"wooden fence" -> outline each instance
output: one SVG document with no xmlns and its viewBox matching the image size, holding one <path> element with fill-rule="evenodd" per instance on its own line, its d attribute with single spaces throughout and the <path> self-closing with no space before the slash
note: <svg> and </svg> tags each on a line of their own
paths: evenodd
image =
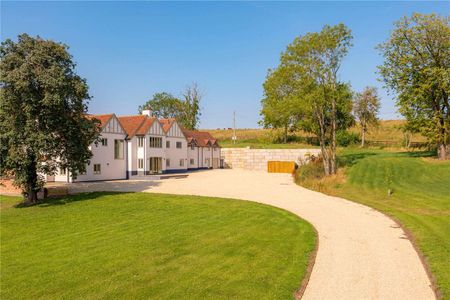
<svg viewBox="0 0 450 300">
<path fill-rule="evenodd" d="M 267 164 L 267 169 L 269 173 L 287 173 L 291 174 L 295 173 L 296 163 L 292 161 L 268 161 Z"/>
</svg>

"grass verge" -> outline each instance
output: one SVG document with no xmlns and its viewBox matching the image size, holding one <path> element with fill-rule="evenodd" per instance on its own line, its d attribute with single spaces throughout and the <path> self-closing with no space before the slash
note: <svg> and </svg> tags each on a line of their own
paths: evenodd
<svg viewBox="0 0 450 300">
<path fill-rule="evenodd" d="M 438 294 L 444 299 L 450 299 L 450 162 L 439 162 L 431 158 L 431 152 L 389 152 L 377 150 L 345 149 L 340 152 L 339 159 L 342 166 L 337 175 L 323 178 L 322 164 L 318 163 L 305 166 L 299 169 L 296 175 L 297 183 L 311 189 L 347 199 L 367 205 L 385 213 L 395 219 L 412 235 L 415 242 L 435 278 L 438 289 Z M 387 195 L 390 188 L 392 195 Z"/>
<path fill-rule="evenodd" d="M 269 206 L 243 201 L 216 198 L 137 193 L 89 193 L 59 199 L 33 207 L 17 208 L 13 206 L 20 198 L 1 196 L 1 263 L 2 271 L 1 290 L 3 299 L 53 299 L 94 298 L 115 299 L 119 298 L 142 299 L 292 299 L 306 273 L 310 257 L 315 247 L 316 237 L 313 227 L 291 213 Z"/>
</svg>

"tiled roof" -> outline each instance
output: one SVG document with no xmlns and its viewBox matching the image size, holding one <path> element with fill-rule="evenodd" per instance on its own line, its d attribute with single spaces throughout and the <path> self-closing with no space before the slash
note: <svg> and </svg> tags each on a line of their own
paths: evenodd
<svg viewBox="0 0 450 300">
<path fill-rule="evenodd" d="M 173 118 L 170 118 L 166 119 L 159 119 L 160 124 L 161 124 L 164 131 L 166 133 L 168 132 L 172 125 L 176 120 Z"/>
<path fill-rule="evenodd" d="M 203 147 L 214 146 L 219 146 L 216 139 L 208 132 L 198 131 L 192 130 L 188 130 L 184 128 L 182 128 L 182 130 L 188 140 L 188 143 L 191 143 L 195 141 L 195 143 L 199 146 Z"/>
<path fill-rule="evenodd" d="M 119 116 L 118 118 L 122 126 L 127 134 L 129 138 L 133 137 L 138 131 L 146 120 L 148 119 L 147 116 L 143 115 L 137 115 L 133 116 Z"/>
<path fill-rule="evenodd" d="M 106 124 L 107 124 L 114 114 L 101 114 L 97 115 L 87 115 L 87 118 L 94 119 L 96 119 L 100 121 L 102 129 Z"/>
<path fill-rule="evenodd" d="M 156 119 L 155 117 L 147 117 L 145 120 L 136 132 L 135 135 L 145 135 L 148 131 L 152 125 L 153 123 Z"/>
</svg>

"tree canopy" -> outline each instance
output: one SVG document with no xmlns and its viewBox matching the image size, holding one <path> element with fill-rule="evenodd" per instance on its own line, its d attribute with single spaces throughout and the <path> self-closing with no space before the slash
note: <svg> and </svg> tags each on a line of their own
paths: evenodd
<svg viewBox="0 0 450 300">
<path fill-rule="evenodd" d="M 265 97 L 262 101 L 262 108 L 261 113 L 263 117 L 262 123 L 266 126 L 270 126 L 274 128 L 295 126 L 316 135 L 319 141 L 326 175 L 336 173 L 336 133 L 340 130 L 344 130 L 353 124 L 354 120 L 351 113 L 352 107 L 352 93 L 349 84 L 338 81 L 338 74 L 342 61 L 351 46 L 352 35 L 349 29 L 343 24 L 333 26 L 324 26 L 320 32 L 308 33 L 295 39 L 282 54 L 278 68 L 270 71 L 264 84 Z"/>
<path fill-rule="evenodd" d="M 434 14 L 426 15 L 415 13 L 410 17 L 406 17 L 395 23 L 395 27 L 387 41 L 379 46 L 384 58 L 384 62 L 379 68 L 382 79 L 388 89 L 396 95 L 396 100 L 399 111 L 407 120 L 409 128 L 426 136 L 430 142 L 437 145 L 439 159 L 450 159 L 450 107 L 449 103 L 450 85 L 450 34 L 449 17 L 442 17 Z"/>
<path fill-rule="evenodd" d="M 145 109 L 150 109 L 155 117 L 162 118 L 176 118 L 179 124 L 188 129 L 195 129 L 198 127 L 201 114 L 200 102 L 203 96 L 196 83 L 194 83 L 190 86 L 187 86 L 183 94 L 183 99 L 178 98 L 169 93 L 163 92 L 154 94 L 153 97 L 144 104 L 138 107 L 139 114 Z"/>
<path fill-rule="evenodd" d="M 79 171 L 84 171 L 87 163 L 92 155 L 89 146 L 98 136 L 99 127 L 97 121 L 86 118 L 87 106 L 89 98 L 87 82 L 75 73 L 75 65 L 66 45 L 38 37 L 34 38 L 26 34 L 21 34 L 16 42 L 9 39 L 1 43 L 0 54 L 0 71 L 1 92 L 0 127 L 1 149 L 0 172 L 4 174 L 10 172 L 14 175 L 16 185 L 22 188 L 27 203 L 34 204 L 37 200 L 37 191 L 43 186 L 43 174 L 53 175 L 60 168 L 67 168 L 75 177 Z"/>
</svg>

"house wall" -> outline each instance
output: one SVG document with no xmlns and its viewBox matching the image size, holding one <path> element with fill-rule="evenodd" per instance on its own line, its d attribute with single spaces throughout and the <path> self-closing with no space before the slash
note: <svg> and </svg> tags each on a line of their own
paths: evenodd
<svg viewBox="0 0 450 300">
<path fill-rule="evenodd" d="M 166 156 L 165 151 L 166 136 L 159 122 L 155 120 L 149 130 L 146 136 L 145 143 L 145 156 L 146 158 L 144 162 L 146 174 L 149 172 L 150 164 L 150 160 L 149 162 L 150 157 L 161 157 L 161 166 L 163 173 L 165 169 L 165 160 Z M 162 137 L 162 148 L 151 148 L 149 140 L 150 137 Z"/>
<path fill-rule="evenodd" d="M 58 172 L 54 177 L 54 181 L 65 182 L 93 181 L 100 180 L 105 180 L 126 179 L 127 149 L 125 139 L 126 135 L 117 119 L 113 116 L 109 122 L 103 127 L 100 137 L 108 139 L 107 146 L 103 146 L 99 142 L 96 146 L 93 142 L 90 146 L 93 155 L 89 162 L 91 163 L 86 166 L 86 173 L 82 175 L 81 174 L 77 175 L 77 178 L 72 178 L 71 174 L 67 175 L 62 175 Z M 124 140 L 123 149 L 123 159 L 114 159 L 114 140 Z M 101 164 L 101 174 L 94 174 L 94 164 Z"/>
<path fill-rule="evenodd" d="M 186 146 L 188 147 L 187 152 L 188 165 L 188 169 L 195 169 L 199 168 L 199 159 L 200 161 L 199 152 L 199 147 L 194 146 L 194 149 L 191 149 L 191 146 Z M 190 160 L 192 159 L 194 160 L 194 164 L 190 164 Z"/>
<path fill-rule="evenodd" d="M 165 161 L 166 172 L 185 171 L 188 169 L 189 165 L 187 150 L 187 141 L 181 129 L 178 124 L 174 122 L 166 134 L 166 141 L 170 142 L 170 147 L 165 149 L 165 153 L 166 163 Z M 181 142 L 181 148 L 177 148 L 176 145 L 177 142 Z M 167 159 L 170 159 L 170 166 L 166 166 Z M 183 165 L 180 165 L 180 160 L 183 160 Z M 166 146 L 166 142 L 164 142 L 164 147 Z"/>
</svg>

